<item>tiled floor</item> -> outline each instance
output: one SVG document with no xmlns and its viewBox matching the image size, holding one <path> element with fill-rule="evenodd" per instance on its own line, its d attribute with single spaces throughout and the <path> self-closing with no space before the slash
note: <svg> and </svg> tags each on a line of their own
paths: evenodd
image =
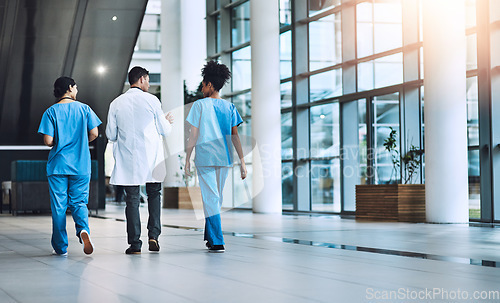
<svg viewBox="0 0 500 303">
<path fill-rule="evenodd" d="M 124 255 L 127 248 L 123 206 L 110 204 L 99 216 L 90 218 L 92 240 L 97 248 L 91 256 L 84 255 L 76 238 L 72 220 L 68 217 L 68 233 L 70 237 L 69 257 L 52 256 L 50 246 L 51 220 L 49 215 L 0 216 L 0 302 L 500 302 L 500 228 L 472 227 L 465 225 L 446 225 L 391 223 L 363 223 L 331 216 L 265 215 L 234 211 L 222 213 L 222 219 L 227 251 L 222 254 L 208 254 L 203 241 L 203 220 L 197 220 L 192 210 L 163 210 L 162 219 L 164 226 L 160 239 L 161 253 L 149 253 L 145 244 L 141 255 Z M 147 221 L 147 208 L 141 207 L 143 223 Z M 143 242 L 147 241 L 145 224 L 143 224 Z M 459 300 L 467 296 L 469 300 Z"/>
</svg>

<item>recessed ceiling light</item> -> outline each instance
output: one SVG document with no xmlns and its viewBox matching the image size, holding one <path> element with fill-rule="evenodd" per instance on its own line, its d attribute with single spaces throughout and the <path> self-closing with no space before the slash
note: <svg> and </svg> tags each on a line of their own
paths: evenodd
<svg viewBox="0 0 500 303">
<path fill-rule="evenodd" d="M 106 70 L 107 69 L 103 66 L 101 65 L 96 68 L 98 69 L 96 69 L 98 74 L 104 74 Z"/>
<path fill-rule="evenodd" d="M 325 118 L 325 115 L 321 114 L 323 115 L 320 115 L 320 118 L 323 119 Z"/>
<path fill-rule="evenodd" d="M 111 18 L 113 20 L 111 21 L 116 21 L 118 19 L 116 15 Z"/>
</svg>

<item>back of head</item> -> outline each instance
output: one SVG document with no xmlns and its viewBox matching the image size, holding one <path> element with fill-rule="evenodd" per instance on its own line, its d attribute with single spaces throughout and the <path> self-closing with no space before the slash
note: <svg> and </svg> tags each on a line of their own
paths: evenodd
<svg viewBox="0 0 500 303">
<path fill-rule="evenodd" d="M 208 61 L 202 69 L 202 73 L 203 81 L 206 84 L 210 82 L 213 86 L 216 91 L 220 91 L 221 88 L 227 83 L 231 76 L 231 73 L 226 65 L 219 63 L 215 61 Z"/>
<path fill-rule="evenodd" d="M 146 76 L 149 75 L 149 71 L 144 68 L 139 66 L 135 66 L 130 70 L 128 74 L 128 78 L 130 85 L 132 85 L 136 83 L 142 76 Z"/>
<path fill-rule="evenodd" d="M 69 77 L 63 76 L 59 78 L 54 82 L 54 95 L 56 98 L 60 98 L 69 90 L 70 86 L 74 86 L 76 84 L 74 80 L 75 79 L 73 79 Z"/>
</svg>

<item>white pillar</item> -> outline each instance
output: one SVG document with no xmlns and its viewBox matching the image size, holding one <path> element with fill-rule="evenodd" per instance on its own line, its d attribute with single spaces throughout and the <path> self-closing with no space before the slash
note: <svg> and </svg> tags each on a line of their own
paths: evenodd
<svg viewBox="0 0 500 303">
<path fill-rule="evenodd" d="M 197 89 L 202 79 L 201 74 L 201 70 L 206 61 L 207 54 L 206 37 L 206 0 L 187 0 L 181 1 L 181 37 L 182 51 L 181 56 L 182 60 L 182 79 L 185 80 L 188 90 L 193 91 Z"/>
<path fill-rule="evenodd" d="M 464 0 L 423 0 L 424 76 L 425 100 L 424 106 L 425 120 L 425 176 L 426 214 L 428 222 L 441 223 L 468 223 L 468 172 L 467 149 L 466 82 L 466 67 L 465 6 Z"/>
<path fill-rule="evenodd" d="M 173 113 L 175 119 L 172 131 L 166 141 L 166 160 L 167 174 L 164 183 L 165 186 L 182 186 L 183 184 L 180 172 L 180 162 L 177 155 L 184 151 L 184 110 L 183 112 L 184 101 L 181 56 L 181 0 L 164 0 L 161 4 L 161 89 L 162 108 L 165 112 L 169 111 Z"/>
<path fill-rule="evenodd" d="M 281 114 L 280 101 L 279 12 L 278 1 L 258 0 L 251 0 L 250 4 L 251 26 L 251 56 L 252 88 L 251 92 L 252 98 L 252 135 L 256 141 L 257 147 L 253 153 L 253 211 L 261 213 L 281 213 L 282 208 L 281 175 Z"/>
</svg>

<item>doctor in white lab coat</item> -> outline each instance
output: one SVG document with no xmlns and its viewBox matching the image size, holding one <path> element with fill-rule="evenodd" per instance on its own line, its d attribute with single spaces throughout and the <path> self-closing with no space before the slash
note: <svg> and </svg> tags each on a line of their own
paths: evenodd
<svg viewBox="0 0 500 303">
<path fill-rule="evenodd" d="M 113 152 L 115 163 L 109 184 L 125 186 L 126 195 L 126 215 L 128 242 L 130 246 L 124 253 L 129 254 L 140 254 L 142 243 L 140 239 L 141 227 L 139 209 L 140 199 L 139 186 L 146 184 L 149 216 L 148 225 L 149 251 L 159 251 L 158 238 L 161 232 L 160 214 L 161 208 L 160 196 L 161 184 L 165 176 L 165 171 L 162 136 L 167 137 L 171 131 L 174 116 L 169 112 L 166 116 L 161 109 L 161 104 L 158 98 L 148 92 L 149 86 L 149 73 L 146 69 L 136 66 L 130 70 L 128 77 L 131 86 L 129 90 L 121 95 L 111 102 L 109 110 L 106 131 L 107 138 L 114 143 Z"/>
</svg>

